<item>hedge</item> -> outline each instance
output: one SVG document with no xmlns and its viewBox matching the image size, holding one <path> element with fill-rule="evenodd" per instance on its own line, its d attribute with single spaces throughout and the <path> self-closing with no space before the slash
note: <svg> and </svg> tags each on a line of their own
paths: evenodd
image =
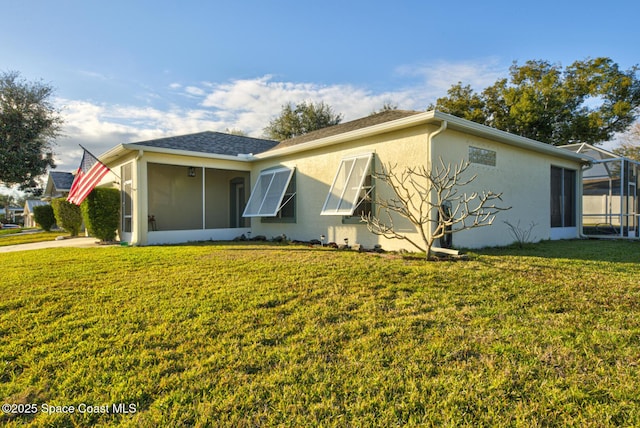
<svg viewBox="0 0 640 428">
<path fill-rule="evenodd" d="M 77 236 L 82 226 L 82 217 L 80 207 L 67 201 L 66 198 L 56 198 L 51 201 L 53 208 L 56 220 L 58 226 L 69 232 L 71 236 Z"/>
<path fill-rule="evenodd" d="M 53 208 L 51 205 L 41 205 L 33 207 L 33 213 L 35 222 L 44 230 L 48 232 L 52 228 L 56 221 Z"/>
<path fill-rule="evenodd" d="M 120 194 L 119 190 L 112 188 L 95 188 L 87 197 L 82 204 L 82 214 L 89 233 L 104 242 L 114 241 L 119 224 L 120 219 L 119 215 L 120 211 Z"/>
</svg>

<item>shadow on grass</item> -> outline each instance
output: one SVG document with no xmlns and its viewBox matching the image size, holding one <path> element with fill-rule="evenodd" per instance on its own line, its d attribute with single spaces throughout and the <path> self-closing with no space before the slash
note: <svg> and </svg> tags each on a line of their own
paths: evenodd
<svg viewBox="0 0 640 428">
<path fill-rule="evenodd" d="M 460 251 L 468 256 L 471 261 L 478 256 L 535 257 L 554 259 L 569 259 L 591 261 L 606 261 L 622 263 L 640 263 L 640 241 L 601 239 L 591 239 L 577 240 L 542 241 L 538 243 L 526 244 L 521 247 L 515 244 L 503 247 L 495 247 Z M 290 252 L 313 251 L 331 251 L 357 253 L 354 251 L 301 243 L 281 243 L 265 241 L 200 241 L 166 246 L 190 246 L 219 248 L 230 251 L 285 251 Z M 381 256 L 393 259 L 403 259 L 407 261 L 426 261 L 424 254 L 415 253 L 401 254 L 394 252 L 382 252 Z M 438 258 L 428 262 L 456 261 L 449 258 Z M 378 253 L 363 252 L 369 255 Z"/>
<path fill-rule="evenodd" d="M 479 250 L 473 250 L 474 254 L 493 256 L 515 256 L 536 257 L 556 259 L 570 259 L 590 261 L 606 261 L 622 263 L 640 263 L 640 241 L 633 240 L 589 239 L 577 240 L 543 241 L 533 244 L 525 244 L 522 248 L 515 244 L 507 247 L 487 248 Z"/>
</svg>

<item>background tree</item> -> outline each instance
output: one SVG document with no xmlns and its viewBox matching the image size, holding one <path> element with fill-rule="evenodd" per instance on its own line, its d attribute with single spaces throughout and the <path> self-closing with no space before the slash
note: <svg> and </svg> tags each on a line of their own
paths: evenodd
<svg viewBox="0 0 640 428">
<path fill-rule="evenodd" d="M 629 128 L 635 119 L 640 103 L 640 82 L 637 77 L 638 67 L 623 71 L 611 59 L 602 57 L 575 62 L 563 70 L 561 66 L 542 60 L 531 60 L 520 66 L 515 63 L 510 67 L 509 78 L 498 79 L 495 84 L 486 88 L 479 94 L 473 91 L 470 86 L 459 83 L 450 88 L 446 97 L 440 98 L 429 107 L 512 133 L 555 145 L 561 145 L 580 142 L 594 144 L 612 139 L 615 133 L 623 132 Z"/>
<path fill-rule="evenodd" d="M 8 223 L 11 219 L 10 210 L 11 205 L 16 204 L 16 199 L 13 195 L 9 194 L 0 194 L 0 208 L 3 212 L 4 216 L 3 220 Z"/>
<path fill-rule="evenodd" d="M 391 191 L 391 198 L 378 197 L 382 192 L 377 192 L 375 202 L 376 212 L 363 215 L 361 219 L 372 233 L 390 239 L 405 240 L 419 250 L 426 253 L 428 260 L 432 255 L 432 247 L 437 240 L 468 229 L 491 225 L 498 212 L 510 208 L 499 207 L 495 204 L 503 195 L 491 191 L 462 193 L 461 188 L 476 180 L 476 175 L 465 177 L 469 162 L 465 160 L 454 166 L 445 164 L 441 159 L 439 165 L 428 171 L 424 166 L 408 167 L 401 171 L 397 171 L 397 165 L 386 164 L 382 172 L 373 173 L 376 182 L 386 185 Z M 393 217 L 400 217 L 409 221 L 418 233 L 419 240 L 412 238 L 395 225 Z"/>
<path fill-rule="evenodd" d="M 232 128 L 226 128 L 225 131 L 225 133 L 233 135 L 242 136 L 247 136 L 247 133 L 244 131 L 240 129 Z"/>
<path fill-rule="evenodd" d="M 636 122 L 621 138 L 621 142 L 619 146 L 612 151 L 617 154 L 640 162 L 640 123 Z"/>
<path fill-rule="evenodd" d="M 59 134 L 62 121 L 61 117 L 49 100 L 53 92 L 51 86 L 38 82 L 32 83 L 24 81 L 17 72 L 8 72 L 0 74 L 0 182 L 9 185 L 34 186 L 36 177 L 45 174 L 47 169 L 54 166 L 52 145 L 55 139 Z"/>
<path fill-rule="evenodd" d="M 264 134 L 266 138 L 280 141 L 302 135 L 312 131 L 339 124 L 342 120 L 342 115 L 334 113 L 332 108 L 323 102 L 317 103 L 309 102 L 311 103 L 303 102 L 294 106 L 290 103 L 283 106 L 280 115 L 271 121 L 268 126 L 264 128 Z"/>
<path fill-rule="evenodd" d="M 372 115 L 388 111 L 398 110 L 398 106 L 390 101 L 385 101 L 383 105 L 380 109 L 372 111 L 369 115 Z"/>
</svg>

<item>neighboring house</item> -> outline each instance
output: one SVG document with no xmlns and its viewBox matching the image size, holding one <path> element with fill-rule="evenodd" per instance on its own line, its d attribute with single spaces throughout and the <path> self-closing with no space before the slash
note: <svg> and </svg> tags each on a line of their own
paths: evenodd
<svg viewBox="0 0 640 428">
<path fill-rule="evenodd" d="M 452 244 L 457 247 L 479 247 L 509 244 L 514 241 L 504 220 L 523 225 L 536 224 L 534 234 L 539 240 L 580 237 L 582 169 L 590 163 L 589 157 L 435 111 L 423 112 L 391 110 L 280 142 L 211 132 L 119 145 L 99 157 L 113 172 L 101 184 L 119 187 L 122 193 L 121 240 L 140 245 L 184 242 L 199 240 L 227 240 L 242 235 L 274 237 L 284 234 L 290 239 L 311 240 L 326 236 L 326 241 L 358 243 L 369 249 L 377 244 L 388 250 L 412 249 L 405 241 L 389 240 L 372 234 L 359 220 L 358 211 L 373 208 L 359 203 L 367 193 L 373 192 L 379 197 L 388 196 L 386 187 L 371 178 L 371 171 L 380 171 L 383 164 L 396 164 L 398 168 L 421 165 L 429 166 L 440 161 L 454 164 L 464 160 L 472 162 L 468 172 L 478 176 L 464 191 L 502 191 L 503 204 L 512 208 L 499 214 L 493 226 L 468 230 L 455 235 Z M 413 235 L 411 224 L 396 218 L 398 227 Z"/>
<path fill-rule="evenodd" d="M 75 176 L 71 172 L 50 171 L 48 177 L 47 183 L 42 197 L 49 200 L 52 199 L 67 196 L 71 188 Z"/>
<path fill-rule="evenodd" d="M 22 223 L 23 208 L 18 206 L 8 206 L 4 207 L 0 207 L 1 218 L 4 223 L 12 223 L 10 224 L 18 223 Z"/>
<path fill-rule="evenodd" d="M 23 214 L 24 223 L 24 227 L 36 227 L 38 226 L 34 218 L 34 209 L 36 206 L 49 205 L 49 202 L 41 200 L 26 200 L 25 202 Z"/>
</svg>

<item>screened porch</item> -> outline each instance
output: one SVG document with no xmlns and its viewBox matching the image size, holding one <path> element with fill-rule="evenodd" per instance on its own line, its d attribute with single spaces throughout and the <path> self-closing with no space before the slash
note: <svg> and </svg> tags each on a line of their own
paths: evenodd
<svg viewBox="0 0 640 428">
<path fill-rule="evenodd" d="M 640 233 L 639 222 L 639 183 L 640 163 L 632 160 L 620 157 L 613 153 L 587 144 L 578 144 L 565 147 L 570 150 L 592 157 L 594 161 L 591 167 L 583 171 L 583 234 L 587 236 L 602 237 L 606 236 L 613 237 L 638 238 Z"/>
<path fill-rule="evenodd" d="M 188 240 L 226 240 L 234 238 L 249 231 L 249 221 L 242 216 L 248 197 L 249 172 L 232 170 L 153 163 L 147 163 L 148 200 L 148 244 L 161 243 L 184 242 Z"/>
</svg>

